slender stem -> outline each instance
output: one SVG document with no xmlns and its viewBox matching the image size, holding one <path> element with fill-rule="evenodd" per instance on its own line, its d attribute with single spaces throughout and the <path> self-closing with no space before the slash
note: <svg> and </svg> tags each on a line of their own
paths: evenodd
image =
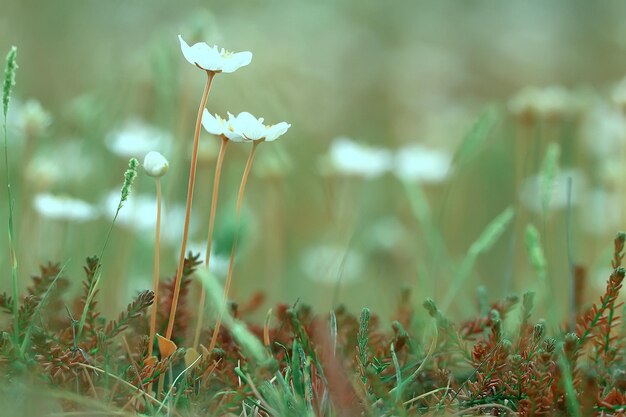
<svg viewBox="0 0 626 417">
<path fill-rule="evenodd" d="M 241 182 L 238 195 L 236 213 L 236 229 L 230 256 L 227 276 L 224 288 L 222 309 L 220 309 L 210 343 L 208 351 L 210 354 L 212 352 L 216 344 L 218 335 L 221 325 L 222 318 L 228 297 L 234 266 L 234 262 L 238 239 L 240 218 L 241 210 L 245 188 L 257 147 L 260 141 L 254 141 L 248 158 Z"/>
<path fill-rule="evenodd" d="M 18 286 L 18 264 L 16 254 L 16 247 L 14 229 L 14 222 L 13 218 L 14 212 L 14 202 L 10 183 L 9 168 L 7 126 L 7 108 L 5 106 L 3 127 L 4 135 L 4 149 L 5 169 L 7 185 L 7 199 L 9 212 L 8 221 L 8 234 L 9 252 L 12 275 L 13 318 L 14 334 L 15 346 L 19 344 L 19 309 Z"/>
<path fill-rule="evenodd" d="M 202 117 L 206 104 L 211 85 L 215 74 L 214 72 L 207 71 L 207 78 L 203 94 L 199 108 L 198 113 L 195 130 L 192 154 L 191 159 L 189 179 L 185 218 L 181 248 L 175 282 L 175 286 L 168 324 L 165 337 L 171 339 L 179 296 L 184 265 L 185 255 L 188 236 L 193 194 L 195 182 L 195 178 L 197 162 L 198 148 Z"/>
<path fill-rule="evenodd" d="M 229 142 L 226 137 L 221 137 L 222 141 L 215 169 L 213 189 L 209 221 L 208 237 L 205 261 L 205 266 L 208 272 L 209 271 L 211 251 L 213 233 L 218 197 L 220 178 L 224 156 Z M 200 290 L 200 297 L 197 312 L 197 321 L 194 338 L 193 347 L 197 351 L 200 335 L 202 329 L 206 294 L 204 290 Z"/>
<path fill-rule="evenodd" d="M 155 233 L 155 244 L 154 267 L 154 282 L 153 286 L 154 290 L 154 299 L 151 312 L 150 331 L 148 350 L 148 356 L 150 359 L 153 355 L 153 351 L 154 339 L 156 331 L 156 323 L 158 299 L 159 281 L 159 277 L 160 273 L 159 269 L 160 265 L 159 257 L 160 253 L 160 234 L 161 212 L 161 183 L 159 178 L 156 178 L 157 202 L 156 228 Z M 150 392 L 152 387 L 152 382 L 148 386 L 147 391 Z"/>
</svg>

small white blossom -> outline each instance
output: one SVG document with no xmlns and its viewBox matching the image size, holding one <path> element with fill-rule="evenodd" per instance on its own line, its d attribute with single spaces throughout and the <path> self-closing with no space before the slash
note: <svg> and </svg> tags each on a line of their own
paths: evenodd
<svg viewBox="0 0 626 417">
<path fill-rule="evenodd" d="M 126 158 L 134 157 L 143 159 L 148 152 L 156 150 L 162 153 L 168 153 L 171 145 L 171 134 L 144 123 L 137 120 L 130 120 L 121 128 L 108 134 L 106 138 L 106 145 L 109 150 L 118 156 Z"/>
<path fill-rule="evenodd" d="M 338 137 L 332 143 L 329 152 L 329 161 L 332 171 L 341 174 L 359 176 L 367 178 L 374 178 L 383 174 L 391 169 L 393 161 L 393 154 L 387 149 L 371 147 L 362 145 L 346 137 Z"/>
<path fill-rule="evenodd" d="M 214 116 L 205 108 L 202 119 L 202 125 L 207 132 L 214 135 L 222 137 L 223 136 L 232 141 L 237 142 L 242 142 L 246 140 L 242 135 L 234 131 L 234 129 L 230 121 L 223 118 L 216 114 Z"/>
<path fill-rule="evenodd" d="M 421 145 L 417 144 L 400 149 L 395 155 L 394 173 L 400 180 L 428 183 L 435 183 L 443 181 L 450 173 L 452 158 L 449 153 L 439 150 L 431 149 Z"/>
<path fill-rule="evenodd" d="M 49 192 L 35 195 L 33 202 L 34 207 L 38 213 L 42 216 L 50 219 L 74 222 L 83 222 L 95 219 L 98 215 L 97 210 L 90 204 L 84 201 L 66 196 L 49 194 Z"/>
<path fill-rule="evenodd" d="M 250 64 L 252 57 L 252 53 L 248 51 L 234 53 L 226 51 L 222 48 L 221 50 L 216 46 L 211 47 L 207 44 L 203 42 L 189 46 L 184 40 L 180 34 L 179 39 L 182 52 L 186 60 L 190 63 L 204 70 L 217 73 L 221 72 L 226 73 L 231 73 L 244 66 Z"/>
<path fill-rule="evenodd" d="M 144 169 L 147 174 L 152 177 L 159 178 L 166 174 L 169 168 L 169 164 L 166 158 L 160 153 L 155 151 L 151 151 L 145 156 L 143 164 Z"/>
<path fill-rule="evenodd" d="M 284 134 L 292 126 L 284 121 L 274 125 L 264 125 L 264 118 L 258 118 L 258 119 L 248 112 L 242 112 L 235 116 L 229 113 L 228 112 L 229 117 L 228 122 L 234 133 L 242 136 L 247 141 L 261 141 L 270 142 L 275 140 Z"/>
</svg>

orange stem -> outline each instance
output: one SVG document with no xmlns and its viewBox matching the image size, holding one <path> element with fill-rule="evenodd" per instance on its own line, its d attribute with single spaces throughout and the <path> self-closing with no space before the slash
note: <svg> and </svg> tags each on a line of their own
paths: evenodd
<svg viewBox="0 0 626 417">
<path fill-rule="evenodd" d="M 157 203 L 157 208 L 155 242 L 154 280 L 153 289 L 154 287 L 154 299 L 151 312 L 150 331 L 150 335 L 148 349 L 148 358 L 153 357 L 153 346 L 156 329 L 157 306 L 158 302 L 159 276 L 159 269 L 160 263 L 159 259 L 160 245 L 160 234 L 161 212 L 161 186 L 160 179 L 156 177 Z M 151 392 L 152 386 L 152 382 L 150 382 L 147 388 L 147 392 Z"/>
<path fill-rule="evenodd" d="M 179 296 L 183 271 L 184 266 L 185 254 L 188 237 L 193 193 L 194 189 L 199 139 L 201 127 L 202 114 L 205 107 L 210 89 L 215 73 L 207 70 L 207 79 L 198 113 L 196 124 L 192 154 L 191 159 L 188 189 L 184 227 L 180 254 L 175 282 L 175 286 L 168 324 L 165 337 L 171 339 Z"/>
<path fill-rule="evenodd" d="M 224 156 L 228 145 L 228 139 L 222 136 L 222 141 L 216 164 L 211 205 L 209 220 L 208 239 L 205 260 L 205 266 L 207 271 L 209 271 L 212 241 L 218 197 L 220 178 Z M 203 322 L 205 301 L 206 297 L 205 291 L 201 288 L 198 308 L 197 321 L 194 338 L 193 347 L 197 352 Z"/>
<path fill-rule="evenodd" d="M 247 180 L 256 151 L 259 141 L 254 141 L 249 155 L 240 186 L 238 195 L 236 213 L 236 229 L 229 261 L 229 266 L 223 294 L 223 302 L 222 309 L 220 309 L 208 350 L 209 354 L 211 354 L 216 344 L 218 335 L 221 325 L 223 314 L 223 310 L 226 306 L 234 267 L 234 262 L 238 239 L 238 230 L 239 226 L 241 209 L 242 205 L 244 192 Z"/>
<path fill-rule="evenodd" d="M 153 352 L 153 343 L 156 331 L 156 322 L 158 298 L 159 280 L 159 257 L 160 235 L 161 211 L 161 186 L 160 179 L 156 178 L 157 202 L 157 207 L 156 228 L 155 239 L 154 284 L 153 283 L 154 291 L 154 301 L 152 307 L 152 311 L 150 327 L 150 341 L 148 349 L 148 357 L 151 357 Z"/>
</svg>

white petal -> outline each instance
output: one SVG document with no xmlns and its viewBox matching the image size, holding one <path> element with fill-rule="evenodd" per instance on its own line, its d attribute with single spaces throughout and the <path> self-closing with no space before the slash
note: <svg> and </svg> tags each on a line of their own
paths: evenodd
<svg viewBox="0 0 626 417">
<path fill-rule="evenodd" d="M 183 55 L 188 62 L 194 65 L 196 64 L 196 61 L 194 52 L 191 48 L 182 37 L 183 36 L 179 35 L 178 36 L 180 42 L 181 50 L 183 54 Z"/>
<path fill-rule="evenodd" d="M 265 141 L 270 142 L 275 140 L 287 132 L 291 125 L 285 122 L 282 122 L 274 125 L 267 129 L 266 134 Z"/>
<path fill-rule="evenodd" d="M 184 40 L 180 34 L 179 36 L 181 50 L 186 60 L 191 64 L 196 65 L 205 70 L 214 71 L 218 69 L 217 66 L 220 63 L 221 57 L 216 47 L 209 47 L 209 45 L 203 42 L 194 44 L 193 46 L 189 46 Z"/>
<path fill-rule="evenodd" d="M 222 63 L 221 67 L 223 73 L 231 73 L 244 66 L 249 65 L 252 59 L 252 53 L 248 51 L 243 52 L 235 53 L 227 57 L 222 57 Z"/>
<path fill-rule="evenodd" d="M 211 134 L 219 136 L 225 133 L 225 127 L 223 121 L 221 123 L 218 119 L 219 116 L 214 116 L 206 109 L 204 109 L 202 120 L 202 125 L 207 132 Z"/>
<path fill-rule="evenodd" d="M 248 140 L 257 140 L 263 138 L 265 135 L 265 128 L 260 120 L 259 120 L 251 114 L 247 112 L 242 112 L 231 120 L 229 120 L 235 132 L 239 134 Z"/>
</svg>

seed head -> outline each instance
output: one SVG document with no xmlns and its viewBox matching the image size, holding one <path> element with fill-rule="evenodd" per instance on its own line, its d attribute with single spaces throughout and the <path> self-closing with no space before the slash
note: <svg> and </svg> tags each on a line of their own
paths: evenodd
<svg viewBox="0 0 626 417">
<path fill-rule="evenodd" d="M 5 118 L 7 114 L 10 98 L 12 86 L 15 85 L 15 77 L 16 71 L 18 67 L 16 59 L 17 52 L 17 48 L 13 46 L 7 55 L 6 60 L 5 71 L 5 75 L 3 87 L 3 110 Z"/>
<path fill-rule="evenodd" d="M 137 168 L 139 164 L 138 160 L 135 158 L 130 158 L 128 168 L 124 175 L 124 181 L 123 186 L 121 192 L 121 197 L 119 205 L 119 208 L 121 208 L 123 204 L 127 199 L 130 193 L 133 182 L 136 177 L 137 173 Z"/>
</svg>

